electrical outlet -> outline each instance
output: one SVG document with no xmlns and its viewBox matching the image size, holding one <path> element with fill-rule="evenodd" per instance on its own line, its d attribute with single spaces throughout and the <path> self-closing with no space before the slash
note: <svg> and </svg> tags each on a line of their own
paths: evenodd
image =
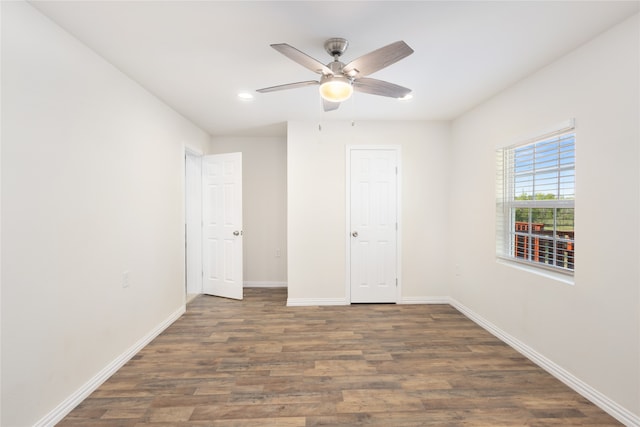
<svg viewBox="0 0 640 427">
<path fill-rule="evenodd" d="M 279 257 L 278 258 L 281 256 L 281 252 L 279 248 L 275 250 L 275 257 Z"/>
<path fill-rule="evenodd" d="M 129 286 L 129 271 L 127 270 L 122 273 L 122 287 L 124 288 L 128 288 Z"/>
</svg>

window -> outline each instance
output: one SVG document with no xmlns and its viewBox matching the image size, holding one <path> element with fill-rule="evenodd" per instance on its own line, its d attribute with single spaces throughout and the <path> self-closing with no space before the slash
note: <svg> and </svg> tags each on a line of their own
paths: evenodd
<svg viewBox="0 0 640 427">
<path fill-rule="evenodd" d="M 575 133 L 572 125 L 561 130 L 525 143 L 514 145 L 497 151 L 498 172 L 497 183 L 497 252 L 499 257 L 568 273 L 573 273 L 575 266 L 575 241 L 574 218 L 575 182 Z"/>
</svg>

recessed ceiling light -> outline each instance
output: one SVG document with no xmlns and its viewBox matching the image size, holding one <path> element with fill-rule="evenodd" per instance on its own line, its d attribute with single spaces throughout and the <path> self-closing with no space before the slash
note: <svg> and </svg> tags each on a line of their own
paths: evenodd
<svg viewBox="0 0 640 427">
<path fill-rule="evenodd" d="M 403 97 L 397 99 L 401 101 L 406 101 L 411 99 L 413 98 L 413 94 L 411 93 L 408 94 Z"/>
<path fill-rule="evenodd" d="M 251 93 L 247 92 L 241 92 L 237 95 L 241 100 L 245 100 L 245 101 L 254 99 L 253 98 L 253 96 Z"/>
</svg>

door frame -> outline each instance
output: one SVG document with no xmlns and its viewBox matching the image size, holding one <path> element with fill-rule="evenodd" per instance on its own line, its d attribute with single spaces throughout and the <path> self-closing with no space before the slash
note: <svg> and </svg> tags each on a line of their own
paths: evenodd
<svg viewBox="0 0 640 427">
<path fill-rule="evenodd" d="M 184 171 L 183 175 L 184 203 L 183 202 L 184 210 L 183 212 L 185 229 L 185 241 L 184 258 L 183 263 L 185 270 L 184 279 L 185 277 L 185 299 L 189 293 L 187 258 L 189 245 L 191 245 L 192 250 L 198 251 L 200 255 L 196 260 L 197 263 L 194 269 L 198 269 L 200 273 L 200 280 L 195 282 L 200 286 L 196 286 L 198 294 L 202 294 L 202 273 L 203 269 L 202 258 L 202 209 L 199 208 L 200 226 L 200 238 L 198 243 L 195 246 L 193 240 L 188 238 L 187 227 L 187 203 L 189 203 L 188 194 L 186 187 L 187 181 L 187 169 L 186 162 L 187 156 L 197 157 L 200 161 L 200 168 L 199 175 L 201 184 L 201 172 L 202 170 L 201 161 L 204 154 L 202 151 L 186 145 L 183 145 L 183 165 Z M 200 208 L 202 207 L 202 201 L 201 190 L 198 196 L 200 199 Z M 200 183 L 200 189 L 202 188 Z"/>
<path fill-rule="evenodd" d="M 345 282 L 345 296 L 346 304 L 351 304 L 351 245 L 353 241 L 351 233 L 351 153 L 355 150 L 392 150 L 396 152 L 398 172 L 396 182 L 396 207 L 398 228 L 396 235 L 396 275 L 398 282 L 396 290 L 396 303 L 401 303 L 402 287 L 401 251 L 402 221 L 401 209 L 402 169 L 402 153 L 400 145 L 345 145 L 345 156 L 346 160 L 345 165 L 345 208 L 346 212 L 345 229 L 345 251 L 346 255 Z"/>
</svg>

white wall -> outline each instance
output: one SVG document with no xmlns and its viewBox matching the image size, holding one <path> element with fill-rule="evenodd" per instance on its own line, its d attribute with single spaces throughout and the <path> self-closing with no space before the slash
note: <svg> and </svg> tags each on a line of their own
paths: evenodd
<svg viewBox="0 0 640 427">
<path fill-rule="evenodd" d="M 206 133 L 192 125 L 24 2 L 2 2 L 2 409 L 2 426 L 26 426 L 35 424 L 156 327 L 184 309 L 183 143 L 204 149 L 210 139 Z M 122 288 L 122 273 L 128 269 L 130 287 Z"/>
<path fill-rule="evenodd" d="M 451 294 L 457 301 L 547 358 L 624 408 L 640 417 L 639 218 L 639 137 L 639 41 L 638 16 L 635 16 L 457 119 L 452 125 L 453 147 L 452 154 L 450 212 L 451 258 L 449 275 L 452 279 Z M 509 144 L 569 118 L 576 118 L 576 256 L 575 285 L 570 285 L 497 263 L 495 257 L 495 147 Z M 453 273 L 457 264 L 460 275 Z"/>
<path fill-rule="evenodd" d="M 289 122 L 288 127 L 287 157 L 288 183 L 288 203 L 289 299 L 299 303 L 319 301 L 338 303 L 346 298 L 345 273 L 346 269 L 346 218 L 345 203 L 346 179 L 345 175 L 346 145 L 364 144 L 371 145 L 400 145 L 402 152 L 401 256 L 402 298 L 416 300 L 448 295 L 446 284 L 445 253 L 447 213 L 446 208 L 449 123 L 439 122 L 357 122 L 353 127 L 350 122 L 332 121 L 323 123 L 321 132 L 317 122 Z"/>
<path fill-rule="evenodd" d="M 230 138 L 213 137 L 207 154 L 217 154 L 235 152 L 243 152 L 243 242 L 244 262 L 243 269 L 244 281 L 247 286 L 285 286 L 287 281 L 287 246 L 286 227 L 287 221 L 286 206 L 287 202 L 286 195 L 287 178 L 286 163 L 287 154 L 286 149 L 287 143 L 285 137 L 234 137 Z"/>
</svg>

